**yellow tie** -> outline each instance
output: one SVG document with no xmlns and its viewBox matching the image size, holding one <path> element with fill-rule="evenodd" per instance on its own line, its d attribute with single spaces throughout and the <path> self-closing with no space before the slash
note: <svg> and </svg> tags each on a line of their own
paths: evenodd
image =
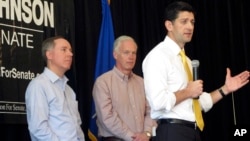
<svg viewBox="0 0 250 141">
<path fill-rule="evenodd" d="M 202 131 L 204 127 L 204 123 L 203 119 L 200 105 L 198 99 L 193 99 L 193 108 L 195 115 L 197 125 L 201 131 Z M 191 81 L 193 80 L 192 75 L 190 69 L 186 60 L 186 56 L 184 50 L 181 50 L 180 54 L 182 59 L 182 62 L 184 66 L 185 70 L 187 74 L 188 80 Z"/>
</svg>

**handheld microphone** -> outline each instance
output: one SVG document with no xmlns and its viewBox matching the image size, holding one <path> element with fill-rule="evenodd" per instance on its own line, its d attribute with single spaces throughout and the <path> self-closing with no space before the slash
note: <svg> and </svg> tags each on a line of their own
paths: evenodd
<svg viewBox="0 0 250 141">
<path fill-rule="evenodd" d="M 192 63 L 193 73 L 193 79 L 194 81 L 199 79 L 199 74 L 198 69 L 200 62 L 199 64 L 199 60 L 192 60 L 191 65 Z M 199 95 L 198 97 L 194 98 L 195 99 L 199 99 Z"/>
<path fill-rule="evenodd" d="M 199 60 L 192 60 L 191 65 L 192 63 L 193 73 L 193 80 L 198 80 L 199 78 L 199 74 L 198 69 L 200 62 L 199 64 Z"/>
</svg>

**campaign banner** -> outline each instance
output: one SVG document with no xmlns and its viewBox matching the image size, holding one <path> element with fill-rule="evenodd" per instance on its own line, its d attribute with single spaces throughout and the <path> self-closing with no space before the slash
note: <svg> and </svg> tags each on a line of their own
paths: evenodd
<svg viewBox="0 0 250 141">
<path fill-rule="evenodd" d="M 42 42 L 47 35 L 51 32 L 53 35 L 55 24 L 55 15 L 54 10 L 55 5 L 53 1 L 49 0 L 0 0 L 0 123 L 26 123 L 25 91 L 27 86 L 29 82 L 43 71 L 44 66 L 44 62 L 41 56 L 41 46 Z"/>
</svg>

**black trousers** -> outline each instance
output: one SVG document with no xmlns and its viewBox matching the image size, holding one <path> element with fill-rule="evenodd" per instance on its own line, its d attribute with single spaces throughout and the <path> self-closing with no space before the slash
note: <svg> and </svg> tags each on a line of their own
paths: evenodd
<svg viewBox="0 0 250 141">
<path fill-rule="evenodd" d="M 159 123 L 158 121 L 158 126 L 156 130 L 156 135 L 153 140 L 156 141 L 201 141 L 200 134 L 200 130 L 197 128 L 193 128 L 184 124 L 178 123 L 161 122 Z"/>
</svg>

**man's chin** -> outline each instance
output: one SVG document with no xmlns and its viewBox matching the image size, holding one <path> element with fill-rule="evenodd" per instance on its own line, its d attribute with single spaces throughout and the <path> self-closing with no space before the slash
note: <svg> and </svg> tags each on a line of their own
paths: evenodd
<svg viewBox="0 0 250 141">
<path fill-rule="evenodd" d="M 191 41 L 191 39 L 187 39 L 185 42 L 187 43 Z"/>
<path fill-rule="evenodd" d="M 67 67 L 65 67 L 66 72 L 67 71 L 71 69 L 71 66 Z"/>
</svg>

